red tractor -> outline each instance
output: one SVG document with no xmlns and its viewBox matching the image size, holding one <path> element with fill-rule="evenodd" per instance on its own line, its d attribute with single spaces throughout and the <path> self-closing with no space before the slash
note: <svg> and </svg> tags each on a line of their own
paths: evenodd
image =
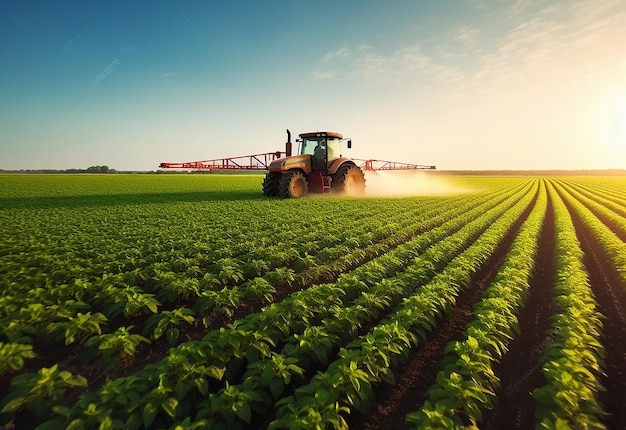
<svg viewBox="0 0 626 430">
<path fill-rule="evenodd" d="M 309 193 L 342 194 L 353 196 L 363 194 L 365 190 L 365 179 L 363 171 L 352 159 L 343 156 L 343 143 L 347 148 L 351 148 L 351 140 L 343 138 L 342 134 L 335 132 L 318 132 L 302 133 L 297 140 L 299 144 L 299 155 L 291 155 L 292 144 L 289 130 L 287 130 L 288 136 L 286 147 L 286 157 L 271 161 L 263 183 L 263 190 L 266 196 L 277 196 L 285 198 L 294 197 L 302 197 Z"/>
</svg>

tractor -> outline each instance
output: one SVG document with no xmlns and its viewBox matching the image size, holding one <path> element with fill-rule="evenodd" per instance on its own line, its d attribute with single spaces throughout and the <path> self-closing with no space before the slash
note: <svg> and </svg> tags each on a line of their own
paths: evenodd
<svg viewBox="0 0 626 430">
<path fill-rule="evenodd" d="M 365 177 L 363 171 L 352 159 L 344 157 L 342 150 L 345 142 L 347 148 L 351 148 L 351 139 L 343 138 L 342 134 L 335 132 L 316 132 L 302 133 L 296 141 L 299 145 L 299 155 L 291 155 L 292 150 L 291 133 L 287 129 L 286 157 L 275 160 L 271 162 L 263 182 L 263 191 L 266 196 L 288 198 L 295 198 L 304 196 L 310 193 L 327 194 L 340 194 L 352 196 L 362 195 L 365 190 Z"/>
<path fill-rule="evenodd" d="M 313 132 L 299 134 L 299 155 L 292 156 L 291 132 L 287 129 L 287 140 L 285 150 L 242 156 L 183 162 L 162 162 L 158 167 L 166 169 L 192 169 L 200 171 L 250 171 L 267 170 L 262 187 L 265 195 L 285 198 L 305 196 L 310 193 L 327 194 L 340 194 L 352 196 L 362 195 L 365 191 L 365 181 L 364 170 L 375 173 L 379 171 L 415 171 L 421 169 L 433 170 L 435 166 L 420 165 L 400 162 L 371 159 L 363 160 L 343 157 L 342 152 L 344 144 L 347 148 L 351 148 L 351 139 L 343 138 L 342 134 L 335 132 Z"/>
</svg>

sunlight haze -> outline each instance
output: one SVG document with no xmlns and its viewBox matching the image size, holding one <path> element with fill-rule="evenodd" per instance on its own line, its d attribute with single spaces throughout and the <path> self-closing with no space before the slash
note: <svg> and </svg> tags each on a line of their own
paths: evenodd
<svg viewBox="0 0 626 430">
<path fill-rule="evenodd" d="M 119 170 L 156 170 L 161 161 L 180 162 L 284 150 L 287 127 L 295 134 L 319 130 L 338 131 L 354 141 L 348 156 L 434 165 L 439 169 L 595 169 L 626 168 L 626 0 L 545 0 L 385 1 L 277 1 L 181 2 L 159 1 L 78 2 L 3 1 L 0 6 L 0 169 L 59 169 L 106 165 Z"/>
</svg>

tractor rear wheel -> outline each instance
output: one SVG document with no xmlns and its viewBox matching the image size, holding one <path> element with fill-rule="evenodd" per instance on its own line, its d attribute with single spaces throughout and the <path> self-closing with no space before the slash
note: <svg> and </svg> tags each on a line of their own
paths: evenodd
<svg viewBox="0 0 626 430">
<path fill-rule="evenodd" d="M 293 172 L 288 172 L 282 175 L 280 179 L 279 188 L 279 193 L 280 197 L 284 198 L 288 198 L 292 197 L 294 198 L 301 197 L 307 194 L 308 190 L 308 185 L 305 177 L 302 172 L 298 171 Z"/>
<path fill-rule="evenodd" d="M 364 174 L 360 168 L 354 165 L 348 164 L 343 164 L 337 171 L 332 182 L 332 188 L 335 193 L 348 195 L 351 196 L 356 196 L 363 195 L 365 191 L 365 179 Z"/>
<path fill-rule="evenodd" d="M 276 172 L 268 172 L 265 177 L 263 184 L 263 191 L 266 196 L 271 197 L 275 197 L 279 195 L 279 182 L 281 174 Z"/>
</svg>

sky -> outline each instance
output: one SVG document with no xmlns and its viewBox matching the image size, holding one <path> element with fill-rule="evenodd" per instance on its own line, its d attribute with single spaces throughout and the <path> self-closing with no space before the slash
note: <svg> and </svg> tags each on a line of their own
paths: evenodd
<svg viewBox="0 0 626 430">
<path fill-rule="evenodd" d="M 284 150 L 287 132 L 338 131 L 354 142 L 346 156 L 433 165 L 442 170 L 561 169 L 626 169 L 626 0 L 370 0 L 90 1 L 0 1 L 0 169 L 63 169 L 105 165 L 118 170 L 156 170 L 161 162 L 194 161 Z"/>
</svg>

